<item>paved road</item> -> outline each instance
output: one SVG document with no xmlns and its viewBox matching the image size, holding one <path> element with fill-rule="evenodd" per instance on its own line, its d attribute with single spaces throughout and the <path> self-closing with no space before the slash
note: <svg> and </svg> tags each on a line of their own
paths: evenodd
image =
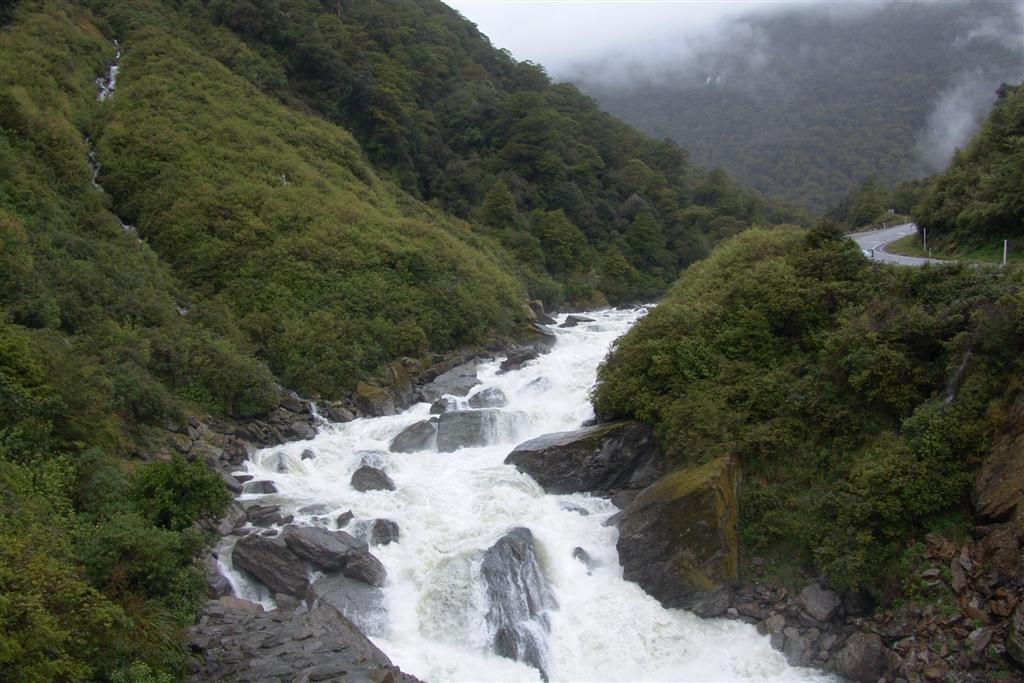
<svg viewBox="0 0 1024 683">
<path fill-rule="evenodd" d="M 907 256 L 892 253 L 884 249 L 888 244 L 917 231 L 917 226 L 911 222 L 883 229 L 850 234 L 849 237 L 854 240 L 867 255 L 877 261 L 904 265 L 919 266 L 929 263 L 950 263 L 947 261 Z"/>
</svg>

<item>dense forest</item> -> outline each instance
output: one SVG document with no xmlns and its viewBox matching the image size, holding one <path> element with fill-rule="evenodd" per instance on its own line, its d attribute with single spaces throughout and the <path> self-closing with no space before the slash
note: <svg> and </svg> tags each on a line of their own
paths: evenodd
<svg viewBox="0 0 1024 683">
<path fill-rule="evenodd" d="M 1012 3 L 874 3 L 870 9 L 832 6 L 756 13 L 727 22 L 717 37 L 697 43 L 696 54 L 674 59 L 672 52 L 631 62 L 629 56 L 612 55 L 614 70 L 604 59 L 563 74 L 615 115 L 658 137 L 669 137 L 691 152 L 698 163 L 720 166 L 738 179 L 766 193 L 823 211 L 873 175 L 883 187 L 941 170 L 955 146 L 961 144 L 988 111 L 1000 83 L 1022 79 L 1021 17 Z M 608 73 L 629 73 L 629 80 L 608 78 Z"/>
<path fill-rule="evenodd" d="M 255 416 L 277 405 L 281 386 L 319 397 L 347 397 L 357 380 L 375 377 L 389 361 L 468 346 L 511 333 L 527 319 L 525 301 L 539 297 L 548 306 L 613 302 L 658 295 L 679 272 L 721 239 L 757 223 L 803 221 L 803 215 L 734 185 L 722 172 L 703 172 L 675 145 L 650 139 L 604 113 L 570 86 L 552 85 L 538 66 L 512 60 L 441 3 L 345 2 L 209 3 L 24 0 L 4 5 L 0 26 L 0 620 L 0 680 L 172 680 L 181 677 L 186 656 L 179 637 L 204 599 L 203 579 L 192 563 L 207 541 L 196 523 L 216 517 L 227 500 L 219 477 L 178 457 L 148 463 L 145 456 L 168 437 L 164 426 L 202 415 Z M 99 102 L 95 82 L 113 60 L 115 38 L 122 45 L 117 86 L 110 100 Z"/>
</svg>

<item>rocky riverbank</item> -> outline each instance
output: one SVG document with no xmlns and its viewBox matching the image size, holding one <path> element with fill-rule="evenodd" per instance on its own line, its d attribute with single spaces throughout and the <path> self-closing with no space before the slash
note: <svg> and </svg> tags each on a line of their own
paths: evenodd
<svg viewBox="0 0 1024 683">
<path fill-rule="evenodd" d="M 355 520 L 349 514 L 331 522 L 338 530 L 290 526 L 291 518 L 281 515 L 278 507 L 250 499 L 233 501 L 219 524 L 211 530 L 221 536 L 239 536 L 232 548 L 236 565 L 270 588 L 278 608 L 266 612 L 261 605 L 232 596 L 230 583 L 220 572 L 212 550 L 204 558 L 209 600 L 189 640 L 195 680 L 333 680 L 414 681 L 395 667 L 364 635 L 372 632 L 382 604 L 383 569 L 366 542 L 340 529 L 361 530 L 376 544 L 396 539 L 401 532 L 390 520 Z M 275 493 L 272 482 L 254 481 L 237 471 L 255 450 L 314 437 L 326 417 L 335 422 L 394 414 L 421 400 L 434 400 L 443 394 L 465 395 L 477 383 L 474 365 L 500 351 L 508 354 L 510 369 L 551 349 L 555 336 L 542 325 L 550 320 L 536 301 L 529 308 L 536 323 L 525 325 L 515 339 L 496 339 L 486 346 L 392 363 L 378 383 L 360 383 L 347 401 L 313 402 L 282 389 L 278 406 L 261 417 L 245 419 L 198 417 L 166 424 L 166 445 L 139 455 L 145 458 L 167 458 L 178 452 L 190 461 L 200 459 L 216 471 L 232 495 Z M 368 464 L 356 487 L 387 488 L 387 481 L 372 479 L 384 473 Z M 312 569 L 326 574 L 311 585 L 307 578 Z M 301 457 L 317 457 L 308 448 Z M 270 527 L 284 527 L 281 534 Z"/>
<path fill-rule="evenodd" d="M 974 492 L 975 517 L 980 521 L 967 538 L 956 540 L 935 533 L 927 535 L 902 579 L 910 598 L 882 608 L 865 592 L 840 593 L 814 580 L 796 589 L 769 582 L 770 570 L 763 559 L 753 558 L 748 572 L 739 572 L 738 507 L 736 491 L 741 479 L 736 463 L 717 461 L 663 475 L 638 490 L 627 483 L 642 473 L 645 478 L 659 459 L 652 439 L 622 439 L 622 433 L 643 434 L 647 428 L 637 423 L 611 423 L 538 439 L 518 447 L 507 459 L 551 491 L 591 491 L 612 497 L 624 510 L 610 520 L 619 527 L 618 551 L 624 574 L 665 605 L 686 607 L 702 616 L 739 619 L 756 626 L 793 665 L 816 667 L 858 682 L 1024 681 L 1024 576 L 1021 547 L 1024 525 L 1024 398 L 1022 394 L 982 467 Z"/>
</svg>

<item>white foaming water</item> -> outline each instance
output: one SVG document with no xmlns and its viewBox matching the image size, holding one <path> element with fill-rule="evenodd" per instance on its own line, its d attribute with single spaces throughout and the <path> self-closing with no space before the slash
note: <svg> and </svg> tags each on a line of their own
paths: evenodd
<svg viewBox="0 0 1024 683">
<path fill-rule="evenodd" d="M 617 510 L 610 502 L 586 494 L 548 496 L 533 480 L 502 461 L 517 443 L 545 433 L 575 429 L 594 414 L 587 395 L 595 380 L 597 367 L 613 343 L 643 312 L 609 310 L 586 314 L 597 321 L 556 331 L 559 340 L 553 351 L 515 371 L 498 375 L 498 361 L 480 364 L 477 375 L 483 382 L 470 393 L 498 386 L 509 399 L 488 446 L 451 452 L 387 453 L 389 442 L 401 429 L 428 417 L 428 404 L 421 402 L 400 415 L 324 426 L 316 438 L 256 452 L 245 467 L 255 478 L 275 481 L 278 494 L 242 497 L 280 505 L 301 524 L 327 523 L 332 529 L 337 515 L 351 509 L 357 519 L 387 518 L 399 523 L 401 541 L 371 549 L 387 569 L 385 626 L 372 640 L 403 670 L 427 681 L 539 681 L 538 670 L 491 653 L 486 590 L 479 575 L 483 553 L 514 526 L 531 529 L 540 559 L 558 606 L 550 615 L 547 670 L 552 681 L 765 681 L 830 680 L 819 672 L 791 667 L 753 627 L 734 621 L 701 619 L 683 610 L 665 609 L 636 585 L 623 580 L 615 546 L 618 531 L 601 524 Z M 397 490 L 356 492 L 348 481 L 364 460 L 387 471 Z M 272 605 L 266 593 L 230 569 L 229 553 L 221 552 L 222 564 L 239 595 Z M 571 554 L 580 546 L 597 562 L 591 572 Z M 330 511 L 316 519 L 297 510 L 317 503 Z M 590 511 L 588 517 L 562 507 L 567 502 Z M 316 452 L 315 459 L 301 460 L 305 448 Z M 457 399 L 464 409 L 468 397 Z"/>
</svg>

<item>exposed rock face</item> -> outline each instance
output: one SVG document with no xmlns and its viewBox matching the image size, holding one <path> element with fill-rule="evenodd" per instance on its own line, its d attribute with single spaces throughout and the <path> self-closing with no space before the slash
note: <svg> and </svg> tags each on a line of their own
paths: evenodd
<svg viewBox="0 0 1024 683">
<path fill-rule="evenodd" d="M 468 404 L 474 408 L 499 408 L 503 406 L 507 403 L 507 399 L 503 391 L 497 387 L 490 387 L 475 394 L 468 399 Z"/>
<path fill-rule="evenodd" d="M 309 583 L 305 563 L 279 539 L 271 539 L 258 535 L 249 535 L 239 540 L 234 547 L 232 553 L 232 560 L 235 567 L 249 573 L 274 592 L 299 597 L 303 597 Z"/>
<path fill-rule="evenodd" d="M 486 551 L 481 568 L 481 574 L 487 586 L 487 593 L 490 606 L 487 616 L 488 621 L 495 630 L 494 648 L 497 654 L 524 662 L 536 667 L 547 681 L 546 663 L 547 653 L 546 635 L 550 628 L 547 612 L 556 606 L 546 578 L 538 562 L 532 534 L 529 529 L 519 527 L 510 531 Z"/>
<path fill-rule="evenodd" d="M 476 360 L 455 367 L 441 374 L 420 389 L 420 394 L 425 400 L 434 401 L 446 394 L 457 396 L 466 396 L 472 388 L 481 383 L 477 376 Z"/>
<path fill-rule="evenodd" d="M 359 382 L 352 399 L 353 404 L 362 415 L 371 417 L 392 415 L 396 414 L 396 408 L 394 398 L 388 390 L 365 382 Z"/>
<path fill-rule="evenodd" d="M 1009 521 L 1017 512 L 1023 512 L 1021 504 L 1024 500 L 1024 392 L 1016 400 L 1011 408 L 1004 430 L 993 439 L 991 448 L 980 468 L 973 496 L 975 509 L 979 516 L 996 521 Z"/>
<path fill-rule="evenodd" d="M 391 440 L 389 447 L 390 452 L 398 452 L 409 453 L 433 448 L 436 442 L 437 428 L 435 424 L 427 420 L 415 423 L 404 429 Z"/>
<path fill-rule="evenodd" d="M 494 428 L 499 411 L 491 409 L 479 410 L 451 411 L 441 415 L 438 422 L 437 446 L 438 452 L 451 452 L 463 447 L 474 447 L 486 445 L 489 432 Z"/>
<path fill-rule="evenodd" d="M 354 472 L 351 479 L 351 485 L 355 490 L 363 492 L 373 490 L 395 490 L 395 485 L 388 475 L 379 469 L 367 465 L 363 465 Z"/>
<path fill-rule="evenodd" d="M 195 654 L 192 681 L 226 680 L 279 682 L 333 680 L 374 681 L 394 683 L 415 682 L 414 678 L 403 673 L 331 604 L 320 603 L 308 610 L 304 605 L 265 613 L 259 605 L 235 598 L 224 598 L 206 603 L 199 624 L 190 630 L 189 647 Z"/>
<path fill-rule="evenodd" d="M 721 458 L 701 466 L 684 469 L 665 476 L 644 490 L 626 509 L 620 522 L 617 547 L 625 578 L 635 582 L 664 605 L 689 609 L 702 616 L 718 616 L 728 608 L 731 595 L 730 584 L 738 579 L 738 513 L 737 492 L 739 475 L 735 464 L 730 458 Z"/>
<path fill-rule="evenodd" d="M 549 493 L 559 494 L 589 491 L 609 492 L 627 488 L 642 488 L 654 482 L 660 475 L 656 446 L 649 428 L 641 423 L 628 421 L 597 425 L 570 432 L 548 434 L 518 445 L 506 458 L 505 462 L 530 475 Z"/>
<path fill-rule="evenodd" d="M 536 350 L 527 348 L 528 349 L 516 349 L 509 352 L 505 360 L 500 363 L 499 372 L 506 372 L 518 370 L 526 363 L 537 358 L 539 354 Z"/>
<path fill-rule="evenodd" d="M 298 556 L 327 571 L 335 571 L 343 569 L 349 560 L 356 555 L 367 552 L 367 545 L 344 531 L 331 531 L 317 527 L 300 527 L 288 526 L 281 535 L 286 546 Z"/>
<path fill-rule="evenodd" d="M 317 579 L 309 588 L 306 594 L 306 601 L 310 608 L 325 603 L 335 608 L 340 612 L 365 634 L 370 635 L 382 634 L 387 621 L 387 614 L 384 591 L 380 588 L 339 574 L 331 574 Z"/>
<path fill-rule="evenodd" d="M 867 683 L 874 683 L 885 669 L 886 659 L 886 649 L 881 639 L 877 634 L 855 633 L 848 638 L 845 645 L 836 656 L 835 663 L 837 671 L 851 680 Z"/>
</svg>

